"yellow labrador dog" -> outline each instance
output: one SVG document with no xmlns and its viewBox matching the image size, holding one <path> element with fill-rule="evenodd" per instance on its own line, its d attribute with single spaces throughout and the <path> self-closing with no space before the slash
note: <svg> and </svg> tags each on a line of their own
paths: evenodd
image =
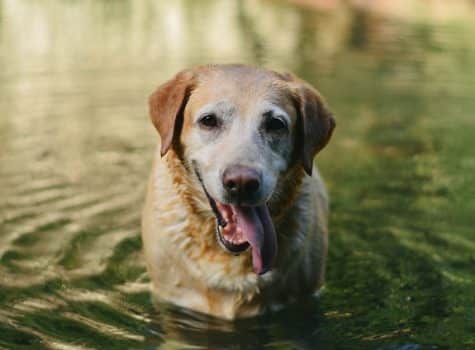
<svg viewBox="0 0 475 350">
<path fill-rule="evenodd" d="M 157 299 L 226 319 L 256 315 L 264 310 L 295 301 L 314 293 L 323 284 L 327 242 L 328 199 L 323 183 L 313 163 L 313 157 L 329 142 L 335 123 L 320 94 L 307 84 L 291 75 L 243 65 L 209 65 L 183 71 L 157 89 L 149 99 L 151 119 L 160 136 L 161 143 L 157 150 L 148 188 L 142 219 L 143 243 L 148 269 Z"/>
</svg>

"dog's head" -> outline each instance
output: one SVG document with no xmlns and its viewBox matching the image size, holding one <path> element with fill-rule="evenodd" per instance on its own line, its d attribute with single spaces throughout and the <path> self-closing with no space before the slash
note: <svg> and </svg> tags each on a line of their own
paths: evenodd
<svg viewBox="0 0 475 350">
<path fill-rule="evenodd" d="M 161 137 L 161 153 L 163 157 L 172 146 L 179 151 L 187 168 L 200 182 L 217 220 L 217 239 L 225 249 L 236 254 L 251 246 L 254 270 L 259 274 L 266 272 L 271 266 L 277 252 L 277 241 L 268 205 L 277 189 L 279 181 L 292 167 L 301 167 L 311 176 L 314 156 L 329 142 L 335 123 L 319 93 L 308 85 L 289 74 L 281 74 L 268 70 L 239 65 L 202 66 L 178 73 L 175 77 L 158 88 L 149 99 L 151 118 Z"/>
</svg>

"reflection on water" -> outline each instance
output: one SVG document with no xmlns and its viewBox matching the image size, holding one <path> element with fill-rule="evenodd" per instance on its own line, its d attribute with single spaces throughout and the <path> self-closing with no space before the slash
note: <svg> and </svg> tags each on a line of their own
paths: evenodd
<svg viewBox="0 0 475 350">
<path fill-rule="evenodd" d="M 266 1 L 40 1 L 0 0 L 0 199 L 0 314 L 0 348 L 109 349 L 121 348 L 288 349 L 343 348 L 420 349 L 469 348 L 475 346 L 475 302 L 473 213 L 475 209 L 475 143 L 473 138 L 475 105 L 475 8 L 467 2 L 407 1 L 405 6 L 357 1 L 355 6 L 337 1 L 317 1 L 322 7 Z M 319 158 L 319 165 L 328 183 L 332 200 L 331 239 L 326 289 L 313 303 L 251 320 L 226 323 L 165 306 L 153 307 L 148 295 L 148 281 L 140 253 L 139 212 L 156 135 L 148 121 L 145 99 L 157 84 L 185 66 L 204 62 L 248 62 L 293 71 L 318 86 L 338 115 L 338 129 L 332 143 Z"/>
</svg>

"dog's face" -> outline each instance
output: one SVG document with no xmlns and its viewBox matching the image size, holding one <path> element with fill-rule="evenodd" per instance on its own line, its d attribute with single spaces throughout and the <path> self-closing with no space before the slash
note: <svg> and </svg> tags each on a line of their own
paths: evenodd
<svg viewBox="0 0 475 350">
<path fill-rule="evenodd" d="M 310 175 L 312 168 L 313 157 L 328 141 L 335 124 L 318 93 L 305 84 L 288 75 L 283 75 L 266 70 L 234 65 L 205 67 L 179 73 L 174 79 L 164 84 L 151 96 L 150 103 L 152 119 L 162 138 L 162 156 L 173 145 L 179 147 L 187 167 L 199 180 L 217 218 L 217 239 L 225 249 L 236 254 L 252 247 L 254 270 L 260 274 L 266 272 L 271 266 L 277 250 L 277 240 L 267 204 L 272 197 L 280 178 L 293 166 L 302 166 Z"/>
<path fill-rule="evenodd" d="M 210 196 L 221 203 L 254 206 L 265 204 L 271 197 L 280 174 L 286 171 L 291 160 L 295 135 L 296 111 L 289 95 L 272 80 L 253 75 L 247 76 L 225 71 L 209 74 L 202 78 L 191 95 L 185 108 L 183 128 L 181 134 L 181 143 L 184 147 L 185 158 L 192 161 L 199 170 L 204 185 Z"/>
</svg>

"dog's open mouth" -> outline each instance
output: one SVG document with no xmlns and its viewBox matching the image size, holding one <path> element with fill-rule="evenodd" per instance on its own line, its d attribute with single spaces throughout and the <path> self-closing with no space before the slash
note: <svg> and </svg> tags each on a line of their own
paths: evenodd
<svg viewBox="0 0 475 350">
<path fill-rule="evenodd" d="M 256 206 L 246 206 L 242 205 L 221 203 L 211 197 L 203 183 L 200 173 L 195 163 L 193 163 L 195 172 L 209 201 L 211 207 L 216 217 L 216 231 L 217 239 L 221 246 L 232 254 L 238 254 L 246 250 L 250 247 L 252 251 L 252 259 L 254 272 L 261 275 L 270 270 L 277 254 L 277 245 L 276 234 L 268 206 L 264 204 Z"/>
<path fill-rule="evenodd" d="M 221 204 L 217 204 L 218 212 L 221 219 L 217 220 L 216 231 L 216 235 L 219 243 L 227 250 L 237 255 L 242 252 L 248 249 L 250 246 L 249 242 L 246 240 L 243 234 L 242 229 L 237 227 L 237 219 L 236 215 L 233 211 L 232 206 L 219 203 Z"/>
<path fill-rule="evenodd" d="M 258 274 L 263 274 L 271 268 L 277 252 L 277 247 L 276 234 L 269 210 L 266 204 L 258 206 L 244 206 L 220 203 L 211 198 L 209 198 L 217 219 L 217 238 L 220 243 L 225 249 L 234 254 L 238 254 L 246 250 L 251 246 L 252 254 L 252 258 L 254 271 Z"/>
</svg>

